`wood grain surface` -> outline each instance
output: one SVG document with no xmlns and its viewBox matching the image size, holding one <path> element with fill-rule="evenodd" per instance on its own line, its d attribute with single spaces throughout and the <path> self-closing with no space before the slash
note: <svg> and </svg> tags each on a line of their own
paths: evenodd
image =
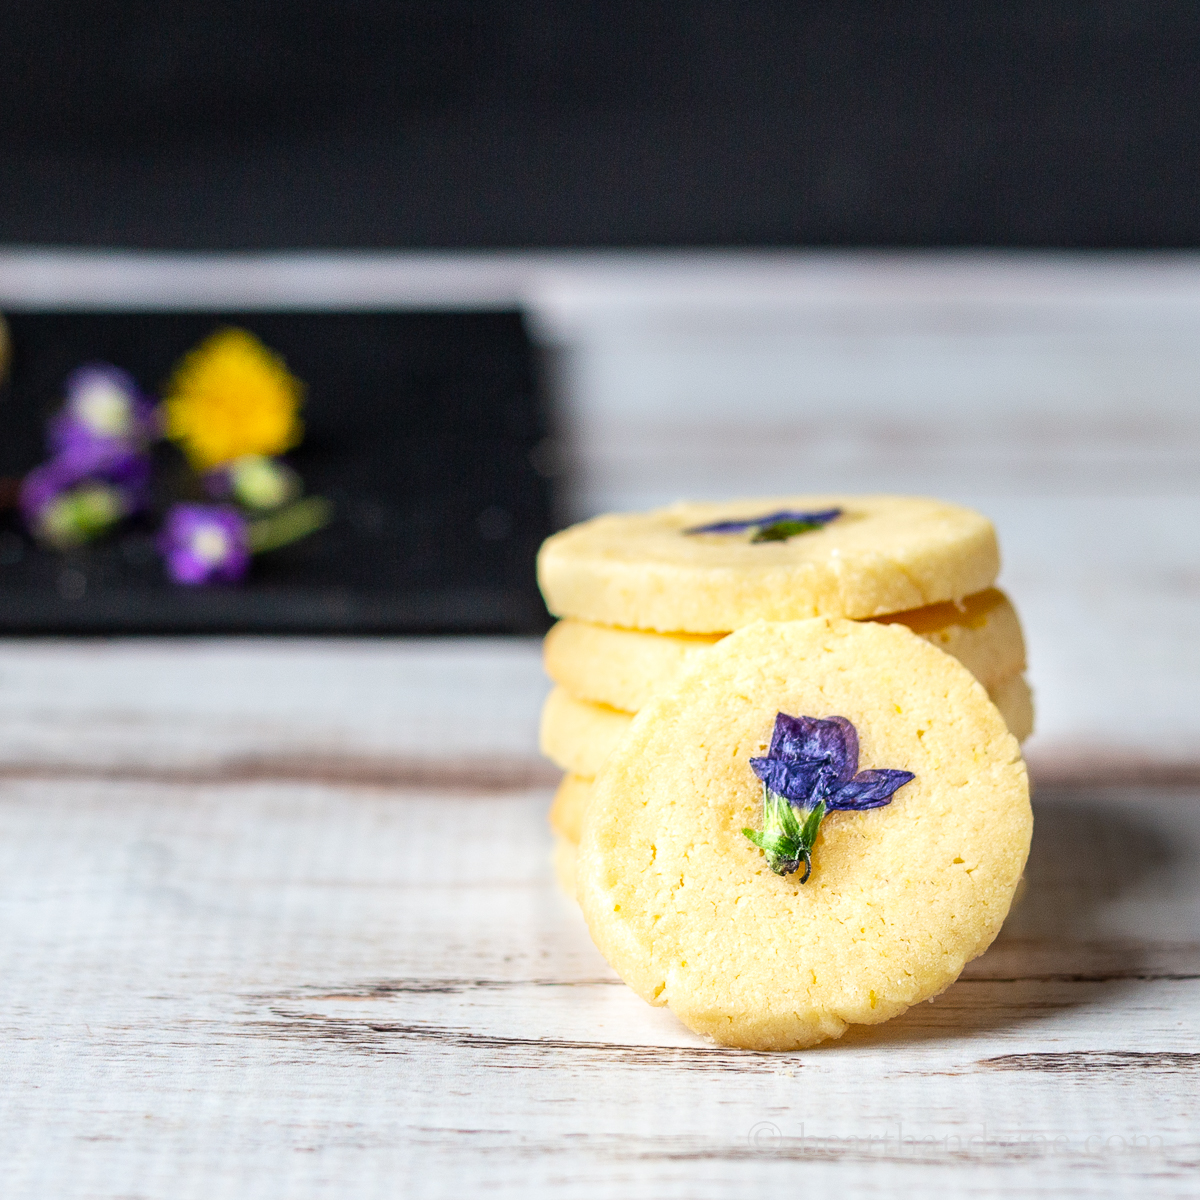
<svg viewBox="0 0 1200 1200">
<path fill-rule="evenodd" d="M 511 766 L 527 760 L 521 696 L 537 699 L 526 646 L 503 643 L 256 644 L 237 644 L 117 644 L 74 656 L 75 670 L 56 677 L 54 644 L 5 647 L 0 676 L 41 699 L 0 735 L 0 987 L 3 991 L 3 1195 L 14 1197 L 337 1197 L 489 1193 L 714 1197 L 832 1185 L 847 1194 L 1195 1195 L 1200 1158 L 1200 788 L 1057 785 L 1040 789 L 1027 890 L 996 945 L 944 995 L 885 1025 L 800 1054 L 762 1055 L 711 1047 L 627 991 L 594 950 L 578 913 L 553 884 L 545 817 L 550 791 Z M 176 671 L 174 697 L 139 734 L 133 700 L 155 661 Z M 507 766 L 508 774 L 462 773 L 470 737 Z M 361 724 L 333 718 L 348 689 L 360 697 Z M 254 773 L 230 767 L 256 738 L 262 752 Z M 508 683 L 464 691 L 459 671 Z M 0 713 L 13 714 L 16 694 L 0 688 Z M 89 729 L 107 694 L 113 711 Z"/>
<path fill-rule="evenodd" d="M 890 1023 L 796 1055 L 758 1055 L 707 1046 L 616 981 L 552 880 L 545 815 L 554 774 L 536 756 L 537 711 L 547 689 L 534 642 L 174 640 L 0 643 L 0 1196 L 17 1200 L 267 1200 L 488 1194 L 697 1198 L 835 1191 L 838 1196 L 1197 1196 L 1200 1177 L 1200 572 L 1200 257 L 963 254 L 393 255 L 188 257 L 0 250 L 0 303 L 10 307 L 318 307 L 525 305 L 560 401 L 554 445 L 564 518 L 691 497 L 830 489 L 924 491 L 978 506 L 996 521 L 1006 558 L 1002 579 L 1026 622 L 1040 730 L 1029 744 L 1037 820 L 1025 894 L 995 945 L 946 994 Z"/>
</svg>

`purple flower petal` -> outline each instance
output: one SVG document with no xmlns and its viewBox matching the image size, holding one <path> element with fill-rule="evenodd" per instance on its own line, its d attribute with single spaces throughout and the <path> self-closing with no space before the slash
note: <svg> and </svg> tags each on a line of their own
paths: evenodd
<svg viewBox="0 0 1200 1200">
<path fill-rule="evenodd" d="M 826 802 L 828 811 L 864 810 L 887 805 L 896 790 L 916 777 L 912 772 L 895 769 L 874 769 L 861 772 L 852 779 L 834 788 Z"/>
<path fill-rule="evenodd" d="M 844 717 L 834 716 L 823 720 L 804 716 L 794 717 L 779 712 L 776 719 L 768 756 L 788 761 L 821 760 L 830 763 L 837 781 L 848 782 L 857 771 L 859 751 L 857 733 L 852 723 Z"/>
<path fill-rule="evenodd" d="M 819 759 L 800 762 L 791 762 L 771 757 L 754 757 L 749 760 L 751 768 L 759 779 L 763 781 L 769 791 L 805 808 L 811 808 L 828 788 L 829 767 L 827 762 Z"/>
<path fill-rule="evenodd" d="M 175 504 L 168 512 L 159 540 L 168 573 L 175 582 L 192 586 L 208 583 L 231 583 L 240 580 L 247 570 L 250 562 L 246 521 L 234 508 L 219 505 Z"/>
<path fill-rule="evenodd" d="M 809 512 L 784 510 L 748 520 L 726 521 L 685 529 L 685 534 L 718 533 L 733 533 L 775 524 L 781 522 L 790 521 L 823 526 L 842 514 L 840 507 L 832 509 Z"/>
<path fill-rule="evenodd" d="M 144 506 L 147 500 L 151 471 L 150 460 L 125 445 L 94 442 L 87 445 L 79 445 L 32 469 L 22 481 L 19 496 L 20 508 L 30 528 L 35 530 L 41 512 L 61 494 L 85 482 L 110 484 L 122 493 L 126 513 L 132 513 Z"/>
</svg>

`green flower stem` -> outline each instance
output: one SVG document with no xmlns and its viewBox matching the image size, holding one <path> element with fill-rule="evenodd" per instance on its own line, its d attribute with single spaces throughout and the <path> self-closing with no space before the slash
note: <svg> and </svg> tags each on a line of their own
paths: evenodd
<svg viewBox="0 0 1200 1200">
<path fill-rule="evenodd" d="M 38 534 L 43 540 L 60 549 L 65 549 L 94 540 L 107 533 L 126 515 L 127 510 L 123 496 L 118 489 L 109 485 L 97 483 L 78 487 L 63 493 L 40 514 Z"/>
<path fill-rule="evenodd" d="M 806 883 L 812 871 L 812 849 L 827 808 L 823 799 L 805 813 L 803 823 L 788 800 L 770 791 L 764 782 L 763 789 L 763 829 L 761 834 L 746 827 L 741 831 L 752 843 L 762 849 L 772 870 L 781 876 L 795 872 L 803 861 L 805 868 L 800 884 Z"/>
<path fill-rule="evenodd" d="M 326 526 L 332 518 L 332 506 L 326 498 L 314 496 L 299 500 L 268 516 L 250 522 L 247 527 L 247 541 L 251 553 L 256 554 L 276 549 L 296 541 Z"/>
<path fill-rule="evenodd" d="M 775 541 L 785 541 L 796 535 L 824 527 L 821 523 L 817 522 L 793 520 L 783 520 L 760 527 L 751 539 L 751 543 L 759 543 Z"/>
</svg>

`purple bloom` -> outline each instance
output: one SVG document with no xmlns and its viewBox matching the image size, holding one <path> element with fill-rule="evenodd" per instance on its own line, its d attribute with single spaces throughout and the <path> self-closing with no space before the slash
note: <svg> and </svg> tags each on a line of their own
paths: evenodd
<svg viewBox="0 0 1200 1200">
<path fill-rule="evenodd" d="M 743 833 L 766 853 L 771 868 L 781 875 L 797 870 L 802 860 L 807 868 L 801 882 L 806 882 L 811 872 L 811 851 L 822 819 L 829 811 L 859 811 L 885 806 L 899 788 L 916 777 L 910 771 L 880 768 L 858 772 L 859 747 L 856 729 L 848 719 L 838 716 L 822 719 L 778 713 L 767 756 L 749 759 L 751 768 L 764 785 L 764 827 L 761 834 L 746 829 Z"/>
<path fill-rule="evenodd" d="M 841 515 L 843 510 L 838 508 L 808 512 L 784 510 L 745 520 L 723 521 L 684 530 L 684 534 L 718 534 L 737 533 L 752 529 L 756 531 L 753 542 L 783 541 L 797 534 L 821 528 Z"/>
<path fill-rule="evenodd" d="M 856 729 L 848 719 L 836 716 L 822 720 L 805 716 L 795 717 L 778 713 L 768 755 L 749 759 L 752 770 L 773 791 L 789 800 L 795 806 L 810 810 L 823 801 L 827 811 L 866 809 L 886 805 L 896 790 L 915 777 L 911 772 L 889 769 L 858 772 L 859 747 Z"/>
<path fill-rule="evenodd" d="M 78 368 L 69 375 L 66 382 L 66 405 L 48 424 L 48 443 L 53 454 L 71 453 L 94 446 L 140 448 L 158 435 L 158 424 L 154 407 L 127 372 L 105 363 L 91 363 Z"/>
<path fill-rule="evenodd" d="M 97 442 L 76 445 L 30 471 L 21 483 L 19 504 L 29 530 L 40 539 L 59 545 L 78 544 L 100 535 L 121 519 L 141 509 L 147 503 L 151 471 L 150 459 L 121 443 Z"/>
<path fill-rule="evenodd" d="M 193 586 L 208 583 L 233 583 L 241 579 L 249 567 L 250 559 L 247 523 L 237 510 L 229 506 L 179 503 L 171 506 L 158 540 L 168 573 L 175 582 Z"/>
</svg>

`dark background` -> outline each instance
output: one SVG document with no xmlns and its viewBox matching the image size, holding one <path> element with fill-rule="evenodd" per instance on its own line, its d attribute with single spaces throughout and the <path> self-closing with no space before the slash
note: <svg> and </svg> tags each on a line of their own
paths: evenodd
<svg viewBox="0 0 1200 1200">
<path fill-rule="evenodd" d="M 302 0 L 273 4 L 204 0 L 5 0 L 0 24 L 0 241 L 182 248 L 857 244 L 861 245 L 1190 246 L 1200 244 L 1200 6 L 1193 1 L 1015 0 L 980 3 L 779 3 L 631 0 L 602 4 L 467 2 L 463 0 Z"/>
<path fill-rule="evenodd" d="M 531 345 L 518 312 L 370 313 L 26 312 L 9 315 L 14 351 L 11 373 L 0 392 L 0 632 L 46 633 L 149 632 L 543 632 L 548 621 L 533 577 L 536 548 L 552 530 L 549 483 L 538 470 L 546 425 Z M 154 541 L 165 508 L 174 500 L 206 501 L 203 489 L 168 445 L 158 447 L 154 511 L 122 525 L 113 537 L 63 554 L 33 545 L 12 505 L 20 477 L 46 455 L 42 443 L 45 418 L 61 405 L 62 380 L 73 367 L 92 358 L 121 364 L 157 397 L 177 358 L 217 328 L 230 324 L 249 330 L 282 356 L 305 384 L 305 440 L 288 458 L 311 492 L 332 502 L 332 524 L 299 542 L 257 557 L 246 581 L 237 588 L 176 586 L 167 580 Z"/>
</svg>

